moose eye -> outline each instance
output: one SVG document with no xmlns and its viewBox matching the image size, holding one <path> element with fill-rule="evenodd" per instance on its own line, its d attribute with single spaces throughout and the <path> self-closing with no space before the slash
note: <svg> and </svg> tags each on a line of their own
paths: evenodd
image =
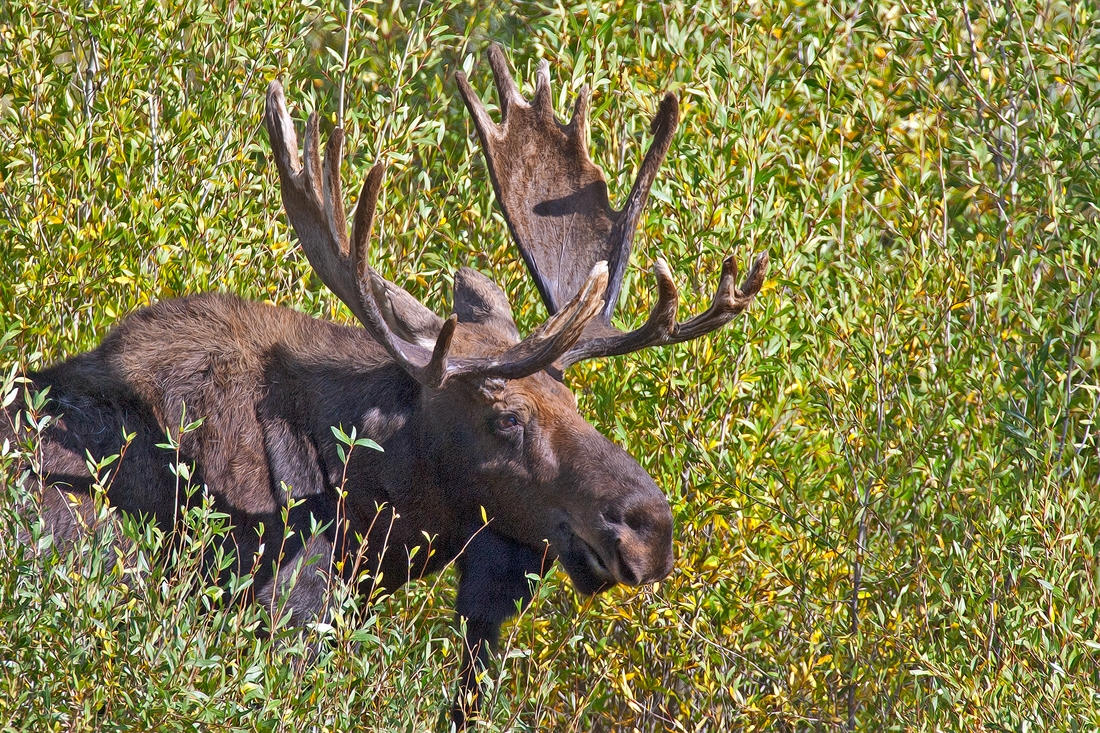
<svg viewBox="0 0 1100 733">
<path fill-rule="evenodd" d="M 497 417 L 495 421 L 495 425 L 498 430 L 502 432 L 510 432 L 522 426 L 519 419 L 515 414 L 507 413 Z"/>
</svg>

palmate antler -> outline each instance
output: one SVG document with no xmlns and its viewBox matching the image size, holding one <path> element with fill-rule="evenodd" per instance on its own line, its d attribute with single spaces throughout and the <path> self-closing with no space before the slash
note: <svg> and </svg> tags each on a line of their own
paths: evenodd
<svg viewBox="0 0 1100 733">
<path fill-rule="evenodd" d="M 456 74 L 459 89 L 474 120 L 495 191 L 512 234 L 551 314 L 581 291 L 585 273 L 596 261 L 607 261 L 610 273 L 599 318 L 589 324 L 584 335 L 556 363 L 561 370 L 583 359 L 629 353 L 646 347 L 682 342 L 715 331 L 747 307 L 762 285 L 769 260 L 765 252 L 758 256 L 740 288 L 736 287 L 737 267 L 731 256 L 724 261 L 717 291 L 709 309 L 681 324 L 676 321 L 678 294 L 667 264 L 659 258 L 654 267 L 659 297 L 645 325 L 627 334 L 610 325 L 632 247 L 633 237 L 656 173 L 668 150 L 678 119 L 678 102 L 671 93 L 665 95 L 650 126 L 654 138 L 623 209 L 611 209 L 603 172 L 590 161 L 585 140 L 589 94 L 587 86 L 581 88 L 569 123 L 558 123 L 552 107 L 548 63 L 544 59 L 538 67 L 535 97 L 529 104 L 519 93 L 499 45 L 490 46 L 488 54 L 500 103 L 501 123 L 494 123 L 462 72 Z"/>
<path fill-rule="evenodd" d="M 366 177 L 354 215 L 350 241 L 348 237 L 339 173 L 344 135 L 341 128 L 334 130 L 327 144 L 323 166 L 319 154 L 319 124 L 315 112 L 307 121 L 304 166 L 299 163 L 297 139 L 280 83 L 272 81 L 268 91 L 265 118 L 278 170 L 284 207 L 310 263 L 322 281 L 351 309 L 373 338 L 385 348 L 393 360 L 420 383 L 436 389 L 451 377 L 466 375 L 489 378 L 518 379 L 549 367 L 575 345 L 586 327 L 601 310 L 608 280 L 607 262 L 593 262 L 585 280 L 569 303 L 519 343 L 497 356 L 478 358 L 452 358 L 449 353 L 458 318 L 438 319 L 439 328 L 433 350 L 405 338 L 387 323 L 382 309 L 393 311 L 393 298 L 416 300 L 378 275 L 367 263 L 367 248 L 384 170 L 383 165 L 375 165 Z M 435 315 L 425 310 L 419 317 L 430 319 Z"/>
</svg>

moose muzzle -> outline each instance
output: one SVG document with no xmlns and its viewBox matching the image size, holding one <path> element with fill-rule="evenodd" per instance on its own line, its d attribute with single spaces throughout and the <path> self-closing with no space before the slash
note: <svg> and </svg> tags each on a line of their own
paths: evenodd
<svg viewBox="0 0 1100 733">
<path fill-rule="evenodd" d="M 559 558 L 581 593 L 596 593 L 619 583 L 634 586 L 660 581 L 670 573 L 673 566 L 672 538 L 673 517 L 667 500 L 649 475 L 622 449 L 600 435 L 599 448 L 582 473 L 589 490 L 580 492 L 590 505 L 583 508 L 575 507 L 561 527 L 563 537 L 559 541 Z"/>
</svg>

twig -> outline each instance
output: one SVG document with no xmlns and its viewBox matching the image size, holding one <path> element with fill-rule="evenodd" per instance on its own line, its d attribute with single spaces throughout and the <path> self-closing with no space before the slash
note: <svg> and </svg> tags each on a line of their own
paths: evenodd
<svg viewBox="0 0 1100 733">
<path fill-rule="evenodd" d="M 84 22 L 90 45 L 89 55 L 85 68 L 83 90 L 83 109 L 86 131 L 85 147 L 88 172 L 92 170 L 93 129 L 94 123 L 93 112 L 96 90 L 96 77 L 99 71 L 98 50 L 98 39 L 92 31 L 89 19 L 90 7 L 89 0 L 84 1 Z M 90 201 L 94 198 L 91 190 L 85 198 L 78 212 L 78 221 L 82 223 L 91 212 Z"/>
<path fill-rule="evenodd" d="M 1065 382 L 1065 414 L 1055 462 L 1059 463 L 1062 459 L 1072 413 L 1071 408 L 1073 393 L 1073 377 L 1076 367 L 1075 362 L 1084 331 L 1080 327 L 1068 352 Z M 1074 302 L 1072 318 L 1076 325 L 1077 321 L 1080 295 Z M 1091 313 L 1095 292 L 1089 294 L 1088 304 L 1084 309 L 1084 313 Z"/>
<path fill-rule="evenodd" d="M 419 0 L 413 21 L 410 26 L 409 35 L 399 66 L 397 79 L 392 96 L 390 113 L 383 122 L 382 128 L 378 132 L 377 137 L 379 144 L 375 154 L 374 164 L 379 163 L 381 156 L 381 146 L 384 142 L 388 133 L 393 118 L 396 113 L 397 95 L 403 84 L 403 77 L 405 69 L 413 43 L 414 32 L 420 20 L 424 0 Z"/>
<path fill-rule="evenodd" d="M 338 126 L 341 130 L 344 126 L 345 95 L 351 27 L 353 12 L 353 0 L 347 0 L 343 46 L 341 61 L 342 66 L 339 89 Z"/>
<path fill-rule="evenodd" d="M 159 136 L 158 130 L 159 122 L 159 97 L 154 93 L 148 97 L 151 143 L 153 158 L 152 172 L 153 178 L 153 188 L 155 192 L 159 188 L 159 144 L 158 140 Z"/>
<path fill-rule="evenodd" d="M 849 604 L 850 608 L 850 631 L 854 644 L 859 630 L 859 595 L 862 585 L 863 557 L 866 551 L 866 546 L 872 477 L 866 477 L 860 498 L 860 512 L 855 559 L 852 568 L 852 591 Z M 874 463 L 877 468 L 881 468 L 882 458 L 882 434 L 885 416 L 885 403 L 884 384 L 886 368 L 882 351 L 876 349 L 875 358 L 876 428 L 876 439 Z M 848 676 L 847 703 L 848 712 L 847 727 L 848 731 L 855 731 L 857 702 L 855 675 L 856 671 L 857 655 L 853 654 Z M 883 329 L 883 337 L 892 320 L 889 315 Z M 896 302 L 891 309 L 891 316 L 896 310 Z"/>
<path fill-rule="evenodd" d="M 398 94 L 403 84 L 403 77 L 405 69 L 413 43 L 415 30 L 420 20 L 424 0 L 419 0 L 413 21 L 410 25 L 408 40 L 399 65 L 397 81 L 393 88 L 390 112 L 386 117 L 376 135 L 377 143 L 373 165 L 377 165 L 381 160 L 381 153 L 391 125 L 392 120 L 396 113 L 397 101 Z M 385 239 L 384 221 L 378 221 L 375 225 L 379 242 Z M 382 197 L 385 198 L 385 189 L 383 188 Z"/>
<path fill-rule="evenodd" d="M 241 86 L 241 93 L 235 106 L 233 115 L 229 119 L 227 126 L 231 126 L 233 120 L 237 118 L 244 102 L 251 92 L 251 82 L 267 48 L 274 25 L 270 23 L 265 31 L 259 54 L 249 70 L 244 81 Z M 211 176 L 203 183 L 203 191 L 198 204 L 198 210 L 202 209 L 212 189 L 212 179 L 217 170 L 221 166 L 231 138 L 231 129 L 227 129 L 214 164 L 211 170 Z"/>
</svg>

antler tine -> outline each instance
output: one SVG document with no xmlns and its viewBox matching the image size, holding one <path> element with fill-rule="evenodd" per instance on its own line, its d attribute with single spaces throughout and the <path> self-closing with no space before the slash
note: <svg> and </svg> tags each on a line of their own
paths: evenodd
<svg viewBox="0 0 1100 733">
<path fill-rule="evenodd" d="M 568 125 L 573 128 L 575 136 L 580 144 L 584 144 L 587 138 L 588 118 L 588 112 L 590 96 L 590 87 L 585 83 L 578 92 L 577 98 L 575 102 L 573 114 Z"/>
<path fill-rule="evenodd" d="M 672 344 L 694 339 L 720 328 L 745 309 L 759 291 L 763 284 L 769 260 L 767 253 L 760 253 L 739 289 L 735 284 L 739 270 L 733 257 L 728 257 L 724 260 L 718 287 L 711 305 L 706 311 L 677 326 L 670 334 Z"/>
<path fill-rule="evenodd" d="M 498 44 L 492 43 L 489 48 L 488 54 L 500 105 L 501 113 L 501 125 L 506 123 L 510 109 L 514 106 L 519 105 L 526 106 L 526 103 L 509 71 L 507 62 L 502 49 Z"/>
<path fill-rule="evenodd" d="M 544 57 L 539 63 L 536 74 L 536 89 L 533 104 L 536 111 L 544 120 L 555 121 L 550 84 L 549 63 Z"/>
<path fill-rule="evenodd" d="M 342 161 L 344 131 L 340 128 L 335 128 L 332 133 L 326 146 L 322 178 L 323 203 L 325 208 L 326 220 L 330 227 L 332 239 L 338 246 L 341 256 L 348 256 L 348 246 L 347 225 L 340 178 L 340 165 Z M 310 117 L 316 117 L 315 113 Z"/>
<path fill-rule="evenodd" d="M 297 153 L 298 144 L 294 126 L 287 112 L 284 94 L 281 85 L 277 82 L 272 82 L 269 86 L 265 116 L 265 120 L 269 133 L 277 166 L 281 174 L 292 178 L 301 168 Z"/>
<path fill-rule="evenodd" d="M 598 315 L 603 305 L 602 296 L 607 286 L 608 272 L 606 262 L 601 261 L 593 267 L 581 291 L 561 310 L 542 324 L 522 341 L 497 357 L 449 366 L 447 376 L 470 374 L 485 378 L 515 379 L 535 373 L 553 365 L 576 344 L 583 334 L 585 329 Z"/>
<path fill-rule="evenodd" d="M 472 115 L 483 144 L 487 144 L 489 139 L 498 139 L 501 134 L 501 128 L 506 125 L 511 111 L 517 107 L 528 107 L 509 71 L 507 62 L 499 45 L 493 43 L 489 49 L 489 60 L 498 97 L 501 116 L 500 126 L 494 122 L 476 93 L 472 88 L 465 73 L 461 71 L 455 73 L 455 77 L 462 97 Z"/>
<path fill-rule="evenodd" d="M 353 261 L 356 265 L 355 272 L 361 278 L 367 276 L 370 269 L 366 259 L 366 249 L 373 226 L 373 221 L 384 172 L 384 164 L 378 163 L 372 167 L 365 178 L 353 214 L 352 233 L 350 245 L 350 253 Z"/>
<path fill-rule="evenodd" d="M 306 186 L 308 191 L 316 198 L 322 195 L 320 183 L 322 178 L 322 167 L 319 154 L 319 118 L 315 111 L 308 116 L 306 125 L 304 147 L 304 178 L 303 182 Z"/>
<path fill-rule="evenodd" d="M 598 290 L 597 286 L 606 284 L 608 273 L 606 261 L 601 261 L 593 267 L 581 291 L 561 310 L 546 320 L 524 340 L 534 343 L 546 343 L 563 338 L 562 334 L 571 333 L 571 329 L 579 322 L 582 328 L 591 317 L 588 313 L 591 308 L 598 309 L 602 304 L 602 291 Z M 577 339 L 573 340 L 562 351 L 571 347 Z M 577 332 L 578 339 L 581 334 Z"/>
<path fill-rule="evenodd" d="M 620 289 L 631 252 L 634 234 L 647 201 L 649 192 L 671 144 L 679 116 L 678 101 L 674 94 L 668 92 L 660 103 L 650 126 L 653 139 L 647 151 L 628 198 L 608 238 L 612 242 L 618 243 L 610 262 L 612 269 L 611 287 L 605 307 L 605 315 L 608 323 L 618 301 Z"/>
<path fill-rule="evenodd" d="M 678 300 L 678 293 L 667 264 L 659 257 L 653 268 L 658 287 L 658 299 L 645 324 L 631 332 L 591 338 L 577 344 L 559 360 L 558 365 L 562 370 L 575 363 L 586 359 L 626 354 L 650 347 L 679 343 L 697 338 L 720 328 L 745 309 L 762 287 L 769 261 L 766 251 L 758 256 L 740 288 L 734 285 L 737 275 L 737 266 L 732 256 L 725 258 L 714 298 L 708 309 L 683 323 L 676 322 L 675 317 Z"/>
<path fill-rule="evenodd" d="M 488 139 L 494 139 L 499 136 L 499 129 L 497 125 L 492 119 L 477 94 L 470 85 L 467 78 L 463 72 L 457 72 L 455 76 L 462 97 L 474 120 L 475 126 L 484 145 Z"/>
<path fill-rule="evenodd" d="M 421 371 L 422 376 L 413 375 L 423 384 L 439 388 L 447 377 L 448 356 L 457 324 L 457 316 L 453 314 L 445 322 L 439 333 L 428 364 Z"/>
</svg>

